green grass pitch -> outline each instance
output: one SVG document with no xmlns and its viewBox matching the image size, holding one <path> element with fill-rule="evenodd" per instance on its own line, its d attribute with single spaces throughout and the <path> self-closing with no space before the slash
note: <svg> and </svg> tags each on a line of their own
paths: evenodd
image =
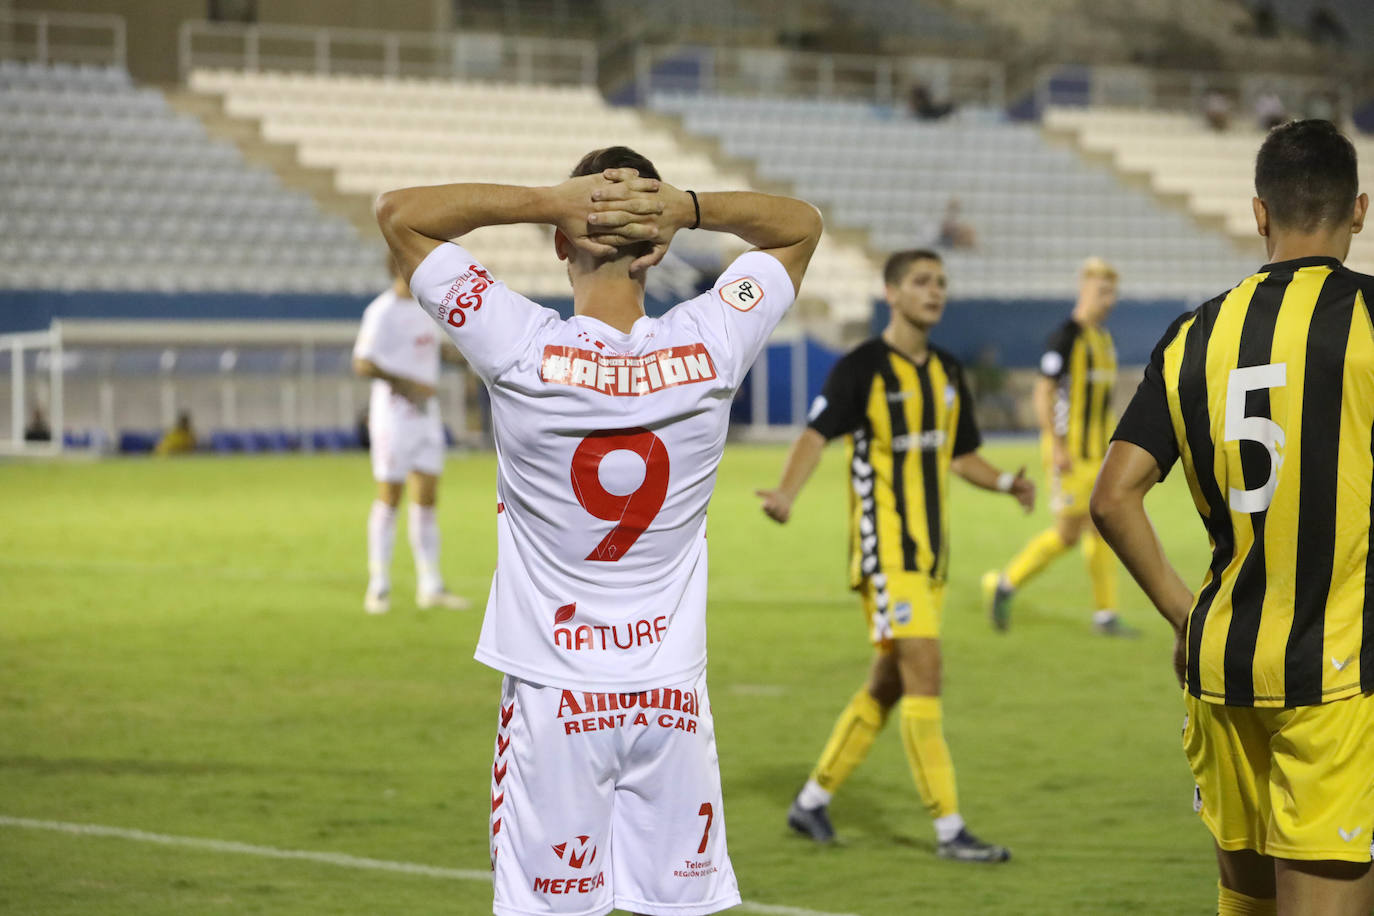
<svg viewBox="0 0 1374 916">
<path fill-rule="evenodd" d="M 366 458 L 352 456 L 0 464 L 0 817 L 60 821 L 473 870 L 486 869 L 488 790 L 499 676 L 471 661 L 481 613 L 417 612 L 405 535 L 398 537 L 393 613 L 376 619 L 363 615 L 365 518 L 372 488 Z M 1122 573 L 1123 612 L 1143 638 L 1107 641 L 1090 633 L 1088 579 L 1075 552 L 1020 594 L 1009 634 L 992 633 L 979 607 L 978 578 L 1048 523 L 1047 509 L 1025 518 L 1008 499 L 952 482 L 954 555 L 945 621 L 946 722 L 966 818 L 977 833 L 1013 848 L 1014 861 L 996 868 L 936 860 L 932 835 L 894 734 L 886 734 L 831 808 L 843 845 L 821 849 L 786 833 L 783 813 L 870 659 L 858 602 L 845 588 L 843 453 L 834 447 L 783 529 L 761 515 L 752 491 L 777 480 L 783 449 L 733 446 L 726 453 L 711 511 L 710 671 L 732 854 L 747 901 L 839 914 L 1212 914 L 1216 885 L 1209 836 L 1190 810 L 1191 784 L 1178 742 L 1183 707 L 1170 673 L 1168 630 Z M 370 871 L 0 825 L 0 912 L 20 914 L 489 914 L 486 882 Z M 445 569 L 453 588 L 483 600 L 494 561 L 494 457 L 479 453 L 450 459 L 441 498 Z M 1181 480 L 1171 479 L 1150 500 L 1171 554 L 1190 581 L 1201 579 L 1207 548 Z M 984 452 L 1004 465 L 1037 464 L 1031 444 L 992 444 Z"/>
</svg>

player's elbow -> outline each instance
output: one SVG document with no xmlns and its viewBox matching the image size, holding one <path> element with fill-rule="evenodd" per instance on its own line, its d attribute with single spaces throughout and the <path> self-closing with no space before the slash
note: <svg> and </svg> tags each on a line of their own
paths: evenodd
<svg viewBox="0 0 1374 916">
<path fill-rule="evenodd" d="M 355 357 L 352 362 L 352 366 L 354 373 L 358 376 L 365 378 L 375 377 L 376 371 L 375 366 L 368 360 Z"/>
<path fill-rule="evenodd" d="M 1089 514 L 1099 531 L 1110 529 L 1130 502 L 1131 494 L 1113 486 L 1110 482 L 1099 479 L 1092 492 L 1089 502 Z"/>
<path fill-rule="evenodd" d="M 382 193 L 375 198 L 373 209 L 375 217 L 385 236 L 391 228 L 400 225 L 402 206 L 401 192 L 395 190 Z"/>
<path fill-rule="evenodd" d="M 812 240 L 813 244 L 818 242 L 824 231 L 824 222 L 822 214 L 818 208 L 807 202 L 801 201 L 804 214 L 801 224 L 806 239 Z"/>
</svg>

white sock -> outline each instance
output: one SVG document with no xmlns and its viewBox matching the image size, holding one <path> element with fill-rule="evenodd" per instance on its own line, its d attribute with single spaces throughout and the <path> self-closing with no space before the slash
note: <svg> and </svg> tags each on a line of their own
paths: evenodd
<svg viewBox="0 0 1374 916">
<path fill-rule="evenodd" d="M 827 805 L 832 797 L 832 793 L 824 789 L 813 779 L 809 779 L 797 797 L 798 804 L 804 809 L 813 809 Z"/>
<path fill-rule="evenodd" d="M 933 822 L 938 842 L 942 843 L 947 842 L 955 838 L 965 826 L 964 820 L 958 812 L 935 819 Z"/>
<path fill-rule="evenodd" d="M 409 538 L 416 567 L 418 591 L 428 594 L 443 591 L 444 584 L 440 570 L 440 535 L 435 507 L 431 506 L 422 506 L 412 503 L 409 509 Z"/>
<path fill-rule="evenodd" d="M 373 593 L 382 593 L 390 590 L 390 571 L 395 537 L 396 509 L 379 500 L 374 500 L 369 514 L 367 528 L 368 535 L 369 591 Z"/>
<path fill-rule="evenodd" d="M 1093 623 L 1099 625 L 1106 625 L 1111 623 L 1117 619 L 1117 614 L 1114 610 L 1108 609 L 1099 609 L 1093 613 Z"/>
<path fill-rule="evenodd" d="M 1009 593 L 1014 591 L 1014 589 L 1005 573 L 999 574 L 997 589 L 1003 592 Z"/>
</svg>

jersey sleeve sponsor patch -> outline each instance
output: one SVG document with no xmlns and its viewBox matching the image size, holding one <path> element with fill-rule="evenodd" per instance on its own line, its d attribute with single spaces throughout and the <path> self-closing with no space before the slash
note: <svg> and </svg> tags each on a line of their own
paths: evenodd
<svg viewBox="0 0 1374 916">
<path fill-rule="evenodd" d="M 437 318 L 456 328 L 462 327 L 466 322 L 469 310 L 474 312 L 481 308 L 484 300 L 484 295 L 494 282 L 489 273 L 477 264 L 469 264 L 466 270 L 455 279 L 436 309 Z"/>
<path fill-rule="evenodd" d="M 738 311 L 748 312 L 764 299 L 764 292 L 761 283 L 751 276 L 745 276 L 730 282 L 720 287 L 718 291 L 722 300 Z"/>
</svg>

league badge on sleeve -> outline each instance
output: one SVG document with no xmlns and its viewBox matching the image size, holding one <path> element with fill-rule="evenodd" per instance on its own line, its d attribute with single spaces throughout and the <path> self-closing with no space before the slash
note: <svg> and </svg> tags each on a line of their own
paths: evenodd
<svg viewBox="0 0 1374 916">
<path fill-rule="evenodd" d="M 764 298 L 764 293 L 758 281 L 751 277 L 743 277 L 726 284 L 719 289 L 719 295 L 725 302 L 737 310 L 743 312 L 749 311 Z"/>
</svg>

